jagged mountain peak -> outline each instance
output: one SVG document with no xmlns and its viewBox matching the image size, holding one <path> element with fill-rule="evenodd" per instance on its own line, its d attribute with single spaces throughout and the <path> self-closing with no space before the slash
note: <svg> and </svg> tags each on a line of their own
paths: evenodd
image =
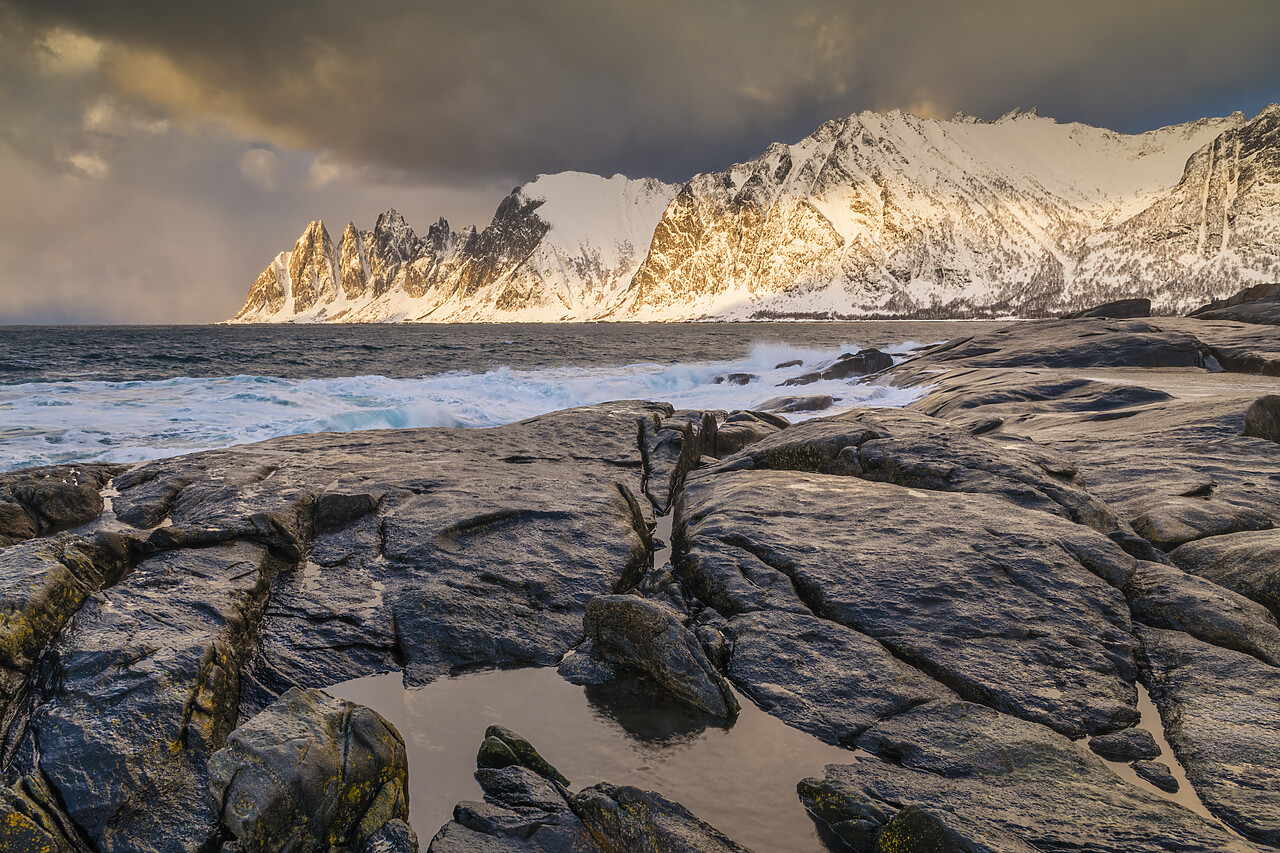
<svg viewBox="0 0 1280 853">
<path fill-rule="evenodd" d="M 1178 310 L 1280 275 L 1280 108 L 1273 104 L 1247 120 L 1241 112 L 1130 135 L 1015 109 L 993 123 L 958 114 L 950 120 L 865 111 L 824 123 L 795 144 L 772 143 L 755 159 L 673 185 L 654 180 L 569 172 L 537 176 L 502 199 L 488 227 L 454 232 L 442 218 L 420 238 L 397 211 L 387 210 L 369 233 L 347 226 L 341 242 L 341 288 L 328 288 L 324 225 L 275 260 L 254 284 L 237 320 L 563 320 L 893 316 L 914 317 L 1042 315 L 1126 297 L 1150 297 L 1157 310 Z M 313 304 L 289 273 L 294 267 L 312 271 Z"/>
</svg>

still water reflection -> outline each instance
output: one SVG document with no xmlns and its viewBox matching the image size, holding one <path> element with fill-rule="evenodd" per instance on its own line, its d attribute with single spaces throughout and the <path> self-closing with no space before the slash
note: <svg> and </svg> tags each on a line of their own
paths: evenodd
<svg viewBox="0 0 1280 853">
<path fill-rule="evenodd" d="M 475 756 L 488 724 L 503 724 L 526 738 L 579 789 L 601 781 L 639 786 L 675 800 L 737 841 L 761 853 L 784 851 L 811 853 L 828 850 L 794 792 L 798 780 L 821 774 L 826 763 L 850 763 L 855 755 L 785 725 L 740 696 L 743 711 L 731 729 L 718 725 L 680 706 L 661 701 L 650 682 L 632 681 L 583 688 L 566 682 L 551 668 L 478 673 L 440 680 L 422 688 L 404 689 L 398 672 L 362 678 L 328 688 L 332 694 L 372 707 L 393 722 L 407 741 L 410 764 L 411 820 L 424 845 L 451 816 L 455 802 L 482 798 L 474 778 Z"/>
</svg>

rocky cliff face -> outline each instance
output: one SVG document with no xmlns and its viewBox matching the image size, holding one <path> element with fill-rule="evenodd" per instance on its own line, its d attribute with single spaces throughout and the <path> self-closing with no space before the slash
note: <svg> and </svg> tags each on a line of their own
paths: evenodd
<svg viewBox="0 0 1280 853">
<path fill-rule="evenodd" d="M 633 320 L 900 317 L 1043 316 L 1124 298 L 1148 297 L 1157 313 L 1181 311 L 1280 275 L 1280 106 L 1272 105 L 1250 120 L 1241 113 L 1130 135 L 1015 111 L 992 123 L 959 115 L 949 122 L 867 112 L 826 123 L 795 145 L 773 144 L 756 160 L 692 179 L 682 186 L 569 173 L 542 177 L 505 198 L 487 229 L 457 233 L 442 220 L 421 240 L 394 210 L 383 215 L 371 233 L 349 226 L 342 240 L 341 288 L 333 282 L 337 266 L 322 225 L 313 222 L 291 253 L 281 254 L 255 282 L 236 321 L 344 320 L 349 321 Z"/>
<path fill-rule="evenodd" d="M 254 285 L 236 322 L 327 321 L 362 322 L 396 320 L 437 322 L 503 320 L 586 320 L 606 314 L 617 305 L 641 262 L 655 226 L 677 188 L 654 180 L 607 179 L 578 173 L 566 173 L 541 177 L 504 198 L 488 228 L 455 232 L 442 217 L 420 238 L 395 209 L 381 215 L 372 231 L 362 231 L 348 223 L 336 254 L 322 222 L 312 222 L 292 252 L 280 254 Z"/>
</svg>

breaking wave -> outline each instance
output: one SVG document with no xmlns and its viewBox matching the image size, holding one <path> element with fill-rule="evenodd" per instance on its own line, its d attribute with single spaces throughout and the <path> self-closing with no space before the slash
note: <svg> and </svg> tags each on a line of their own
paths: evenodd
<svg viewBox="0 0 1280 853">
<path fill-rule="evenodd" d="M 257 441 L 282 435 L 387 428 L 497 426 L 559 409 L 625 399 L 665 400 L 678 408 L 750 409 L 780 395 L 830 395 L 837 400 L 830 409 L 789 419 L 832 414 L 860 406 L 902 406 L 919 396 L 916 390 L 824 379 L 801 387 L 777 387 L 780 382 L 832 362 L 840 353 L 858 350 L 856 344 L 821 350 L 771 343 L 754 345 L 742 360 L 668 364 L 640 363 L 613 367 L 499 368 L 483 372 L 448 372 L 415 378 L 377 376 L 300 379 L 250 375 L 115 382 L 94 381 L 40 382 L 0 386 L 0 470 L 55 463 L 101 461 L 133 462 Z M 751 376 L 743 386 L 715 380 L 735 372 Z M 899 355 L 918 345 L 908 342 L 888 350 Z"/>
</svg>

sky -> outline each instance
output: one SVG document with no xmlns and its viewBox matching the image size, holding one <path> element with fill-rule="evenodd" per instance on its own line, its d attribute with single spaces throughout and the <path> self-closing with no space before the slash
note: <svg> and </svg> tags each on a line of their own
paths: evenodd
<svg viewBox="0 0 1280 853">
<path fill-rule="evenodd" d="M 1280 97 L 1280 5 L 1276 0 L 896 0 L 646 0 L 490 0 L 339 2 L 335 0 L 175 3 L 170 0 L 0 0 L 0 323 L 206 323 L 232 317 L 258 273 L 314 219 L 324 219 L 335 239 L 349 220 L 370 229 L 379 213 L 394 206 L 421 233 L 441 215 L 455 228 L 487 225 L 501 197 L 538 174 L 572 170 L 679 181 L 757 156 L 771 141 L 796 142 L 830 119 L 865 110 L 901 110 L 942 119 L 960 111 L 991 120 L 1016 107 L 1038 107 L 1042 115 L 1133 132 L 1240 110 L 1250 116 Z"/>
</svg>

